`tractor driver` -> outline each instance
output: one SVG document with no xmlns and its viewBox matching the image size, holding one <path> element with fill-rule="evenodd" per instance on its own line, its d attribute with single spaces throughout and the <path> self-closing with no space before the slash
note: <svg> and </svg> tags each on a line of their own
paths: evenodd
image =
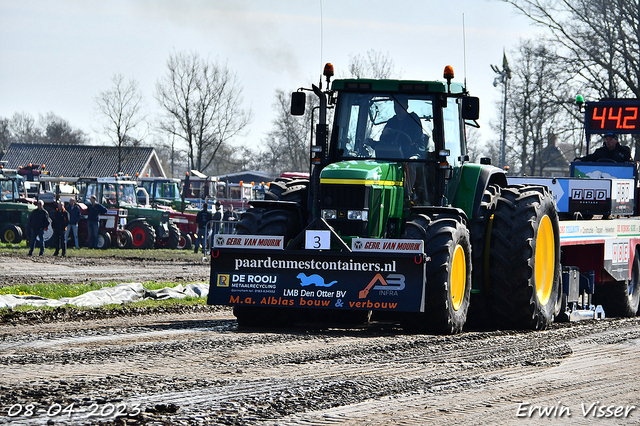
<svg viewBox="0 0 640 426">
<path fill-rule="evenodd" d="M 421 151 L 420 147 L 424 147 L 422 126 L 419 116 L 414 112 L 408 112 L 408 98 L 405 96 L 401 97 L 394 97 L 394 104 L 395 116 L 388 120 L 383 131 L 379 142 L 383 144 L 399 145 L 402 150 L 402 158 L 417 159 L 421 158 Z M 425 169 L 425 164 L 417 163 L 404 163 L 406 177 L 404 183 L 404 187 L 405 197 L 413 204 L 423 205 L 429 203 L 429 198 L 425 180 L 427 173 Z"/>
<path fill-rule="evenodd" d="M 380 138 L 381 143 L 393 145 L 399 145 L 402 149 L 404 158 L 419 158 L 419 147 L 422 143 L 423 132 L 420 120 L 418 116 L 415 112 L 408 112 L 408 100 L 406 97 L 394 98 L 394 105 L 395 115 L 388 120 Z"/>
</svg>

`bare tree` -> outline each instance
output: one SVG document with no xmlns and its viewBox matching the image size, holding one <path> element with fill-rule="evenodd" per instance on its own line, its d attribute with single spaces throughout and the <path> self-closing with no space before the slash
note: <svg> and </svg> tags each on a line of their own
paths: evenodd
<svg viewBox="0 0 640 426">
<path fill-rule="evenodd" d="M 36 125 L 36 122 L 33 116 L 25 112 L 20 113 L 15 113 L 10 120 L 10 124 L 9 125 L 15 141 L 22 143 L 35 143 L 39 142 L 40 132 Z"/>
<path fill-rule="evenodd" d="M 147 136 L 146 117 L 143 112 L 143 97 L 139 90 L 137 80 L 131 79 L 126 83 L 122 74 L 115 74 L 112 78 L 113 86 L 110 90 L 102 91 L 95 99 L 97 110 L 103 116 L 101 132 L 110 138 L 118 149 L 118 170 L 121 170 L 123 160 L 123 146 L 135 146 Z"/>
<path fill-rule="evenodd" d="M 508 112 L 511 116 L 512 125 L 508 126 L 513 136 L 513 140 L 520 154 L 520 162 L 521 170 L 527 174 L 541 174 L 544 165 L 541 160 L 541 152 L 549 133 L 558 125 L 561 109 L 553 92 L 558 90 L 558 78 L 561 70 L 556 68 L 556 59 L 554 53 L 542 45 L 534 45 L 530 40 L 521 43 L 516 61 L 517 65 L 514 69 L 514 79 L 510 87 L 511 93 Z"/>
<path fill-rule="evenodd" d="M 393 61 L 388 54 L 383 54 L 372 49 L 366 52 L 366 57 L 359 54 L 354 56 L 350 55 L 348 68 L 349 72 L 353 78 L 362 78 L 385 79 L 396 77 L 399 79 L 401 72 L 395 72 L 395 66 Z"/>
<path fill-rule="evenodd" d="M 15 113 L 10 119 L 4 118 L 0 118 L 0 151 L 5 151 L 11 143 L 25 143 L 30 144 L 41 143 L 64 144 L 79 144 L 88 143 L 89 139 L 85 133 L 81 130 L 72 128 L 69 122 L 59 117 L 51 112 L 44 116 L 41 116 L 37 122 L 32 115 L 24 112 L 22 113 Z"/>
<path fill-rule="evenodd" d="M 212 165 L 220 149 L 242 132 L 250 120 L 250 111 L 245 111 L 242 107 L 242 89 L 235 74 L 226 67 L 217 63 L 203 60 L 197 53 L 178 53 L 170 56 L 167 65 L 168 73 L 156 86 L 156 98 L 162 106 L 165 113 L 159 124 L 160 130 L 183 141 L 186 145 L 190 168 L 205 171 Z"/>
<path fill-rule="evenodd" d="M 307 96 L 304 116 L 293 116 L 290 112 L 290 95 L 281 90 L 276 90 L 276 99 L 273 105 L 277 115 L 273 122 L 273 128 L 267 135 L 264 145 L 266 149 L 255 156 L 253 164 L 255 168 L 274 174 L 279 174 L 284 171 L 292 171 L 307 172 L 309 168 L 310 142 L 312 125 L 311 120 L 313 113 L 313 109 L 317 102 L 315 95 Z"/>
<path fill-rule="evenodd" d="M 517 50 L 513 52 L 512 81 L 509 87 L 507 109 L 507 119 L 506 162 L 512 174 L 543 175 L 545 169 L 557 163 L 563 156 L 555 145 L 558 140 L 575 145 L 580 139 L 578 110 L 572 100 L 577 89 L 571 83 L 571 75 L 566 72 L 552 47 L 542 41 L 520 41 Z M 494 124 L 493 126 L 497 133 L 503 129 Z M 494 146 L 489 149 L 501 152 Z"/>
<path fill-rule="evenodd" d="M 11 132 L 9 119 L 5 118 L 0 118 L 0 158 L 6 151 L 9 146 L 13 141 L 13 136 Z"/>
<path fill-rule="evenodd" d="M 59 117 L 52 112 L 50 112 L 46 115 L 39 118 L 38 126 L 42 131 L 41 139 L 42 143 L 46 143 L 72 145 L 87 144 L 89 140 L 88 136 L 81 130 L 72 128 L 68 121 Z"/>
<path fill-rule="evenodd" d="M 512 5 L 536 24 L 549 30 L 549 41 L 555 45 L 558 51 L 558 59 L 573 75 L 575 80 L 585 82 L 590 90 L 584 95 L 595 98 L 602 97 L 610 98 L 630 96 L 640 97 L 640 12 L 637 0 L 502 0 Z M 636 137 L 636 159 L 640 158 L 639 141 Z"/>
</svg>

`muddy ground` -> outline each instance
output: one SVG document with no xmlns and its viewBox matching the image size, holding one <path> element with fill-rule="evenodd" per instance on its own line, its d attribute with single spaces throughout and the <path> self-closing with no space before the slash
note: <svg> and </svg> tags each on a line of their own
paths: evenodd
<svg viewBox="0 0 640 426">
<path fill-rule="evenodd" d="M 114 256 L 104 257 L 87 257 L 82 254 L 88 250 L 68 250 L 68 257 L 52 257 L 52 250 L 47 249 L 44 256 L 32 256 L 0 254 L 0 287 L 21 284 L 33 284 L 45 282 L 56 282 L 72 284 L 77 283 L 102 282 L 145 282 L 149 281 L 164 282 L 204 282 L 209 280 L 209 263 L 203 260 L 202 255 L 192 254 L 184 257 L 184 252 L 179 252 L 180 256 L 172 259 L 163 252 L 163 259 L 157 259 L 148 254 L 144 257 L 123 258 Z"/>
<path fill-rule="evenodd" d="M 512 331 L 468 332 L 454 336 L 411 335 L 391 324 L 375 323 L 365 328 L 297 329 L 275 330 L 239 329 L 229 308 L 197 306 L 162 310 L 127 310 L 115 317 L 98 313 L 77 315 L 73 310 L 58 310 L 56 315 L 32 312 L 0 324 L 0 424 L 145 424 L 164 425 L 237 424 L 284 425 L 408 425 L 617 424 L 640 424 L 640 320 L 635 318 L 561 324 L 540 332 Z M 207 274 L 206 265 L 170 264 L 143 266 L 139 260 L 117 260 L 117 270 L 109 272 L 109 261 L 92 263 L 90 268 L 73 268 L 61 260 L 12 258 L 13 271 L 45 268 L 66 280 L 94 280 L 92 274 L 126 277 L 139 274 L 162 277 Z M 25 280 L 38 280 L 33 273 L 27 272 Z M 3 274 L 7 262 L 0 258 Z"/>
</svg>

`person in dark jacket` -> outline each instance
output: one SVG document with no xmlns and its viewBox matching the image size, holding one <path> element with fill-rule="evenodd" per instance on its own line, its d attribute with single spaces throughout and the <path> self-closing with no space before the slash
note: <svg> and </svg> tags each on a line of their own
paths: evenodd
<svg viewBox="0 0 640 426">
<path fill-rule="evenodd" d="M 39 241 L 40 250 L 39 255 L 43 257 L 44 251 L 44 232 L 50 225 L 50 218 L 48 213 L 44 208 L 44 202 L 40 199 L 37 204 L 37 209 L 32 212 L 29 217 L 30 245 L 30 249 L 28 255 L 31 256 L 35 247 L 37 241 Z"/>
<path fill-rule="evenodd" d="M 69 216 L 69 224 L 66 231 L 65 236 L 65 242 L 68 241 L 68 236 L 72 230 L 75 242 L 75 248 L 79 250 L 78 231 L 78 223 L 81 217 L 81 211 L 74 197 L 69 200 L 69 206 L 68 210 Z"/>
<path fill-rule="evenodd" d="M 212 217 L 212 219 L 214 222 L 212 227 L 213 231 L 212 231 L 214 235 L 219 233 L 222 221 L 222 209 L 223 209 L 221 204 L 220 201 L 216 201 L 214 208 L 214 213 Z"/>
<path fill-rule="evenodd" d="M 54 256 L 57 256 L 62 248 L 62 256 L 66 256 L 67 242 L 65 238 L 67 229 L 69 222 L 69 214 L 66 210 L 62 201 L 58 201 L 58 205 L 52 219 L 52 225 L 54 233 L 53 236 L 55 244 L 55 249 Z"/>
<path fill-rule="evenodd" d="M 609 133 L 605 135 L 605 139 L 602 147 L 599 148 L 591 154 L 585 156 L 576 160 L 581 161 L 587 161 L 594 162 L 600 160 L 611 160 L 620 163 L 632 161 L 631 157 L 630 148 L 619 144 L 617 135 L 613 133 Z"/>
<path fill-rule="evenodd" d="M 223 219 L 223 225 L 224 233 L 233 233 L 235 229 L 235 221 L 240 220 L 237 214 L 234 210 L 233 204 L 229 204 L 226 211 L 223 214 L 222 221 Z"/>
<path fill-rule="evenodd" d="M 99 223 L 99 216 L 102 214 L 106 214 L 107 210 L 102 204 L 98 203 L 95 195 L 91 195 L 90 198 L 91 203 L 88 206 L 87 224 L 88 228 L 88 238 L 89 248 L 93 249 L 97 248 Z"/>
<path fill-rule="evenodd" d="M 194 253 L 198 253 L 199 246 L 201 243 L 204 250 L 205 246 L 205 235 L 207 223 L 212 220 L 212 214 L 208 210 L 208 206 L 206 202 L 203 202 L 203 206 L 196 216 L 196 222 L 198 229 L 196 240 L 195 244 Z"/>
</svg>

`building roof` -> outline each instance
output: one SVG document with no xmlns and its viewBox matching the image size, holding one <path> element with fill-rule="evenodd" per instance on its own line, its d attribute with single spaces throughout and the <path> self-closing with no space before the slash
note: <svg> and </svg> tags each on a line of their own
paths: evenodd
<svg viewBox="0 0 640 426">
<path fill-rule="evenodd" d="M 120 171 L 131 176 L 138 174 L 143 175 L 167 177 L 153 147 L 122 147 L 122 170 L 118 170 L 118 148 L 113 146 L 64 145 L 60 144 L 35 144 L 11 143 L 1 159 L 7 162 L 5 167 L 14 168 L 31 164 L 44 164 L 47 172 L 52 176 L 63 176 L 67 177 L 82 176 L 89 176 L 102 177 L 111 176 Z"/>
</svg>

